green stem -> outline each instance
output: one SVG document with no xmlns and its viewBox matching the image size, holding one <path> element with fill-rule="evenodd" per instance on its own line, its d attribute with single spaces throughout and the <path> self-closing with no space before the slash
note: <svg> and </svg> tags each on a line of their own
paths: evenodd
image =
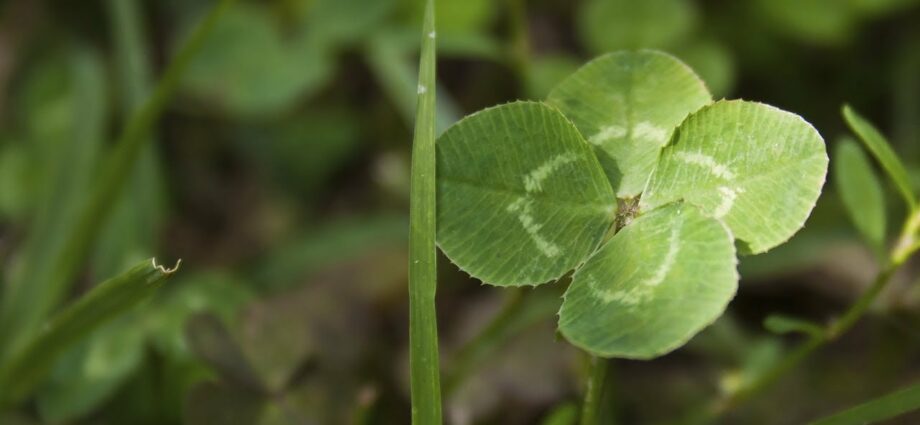
<svg viewBox="0 0 920 425">
<path fill-rule="evenodd" d="M 423 25 L 415 131 L 412 153 L 410 185 L 409 288 L 409 321 L 411 408 L 412 425 L 437 425 L 442 423 L 437 326 L 435 303 L 437 269 L 436 258 L 436 214 L 435 99 L 436 36 L 434 18 L 434 0 L 428 0 Z"/>
<path fill-rule="evenodd" d="M 598 414 L 600 405 L 600 401 L 603 394 L 605 381 L 607 374 L 608 360 L 596 356 L 592 356 L 590 362 L 590 367 L 586 390 L 581 413 L 580 425 L 596 425 L 598 422 Z"/>
<path fill-rule="evenodd" d="M 819 334 L 813 335 L 787 354 L 782 360 L 746 385 L 727 395 L 712 406 L 712 419 L 736 407 L 757 394 L 765 390 L 787 372 L 795 368 L 813 352 L 846 333 L 862 318 L 890 281 L 895 273 L 918 248 L 917 233 L 920 228 L 920 209 L 912 212 L 906 219 L 900 235 L 883 267 L 879 272 L 871 285 L 841 317 Z"/>
</svg>

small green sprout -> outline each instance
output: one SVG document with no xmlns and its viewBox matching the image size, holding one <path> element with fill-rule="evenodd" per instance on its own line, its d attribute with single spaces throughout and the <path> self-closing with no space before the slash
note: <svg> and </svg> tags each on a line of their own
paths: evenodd
<svg viewBox="0 0 920 425">
<path fill-rule="evenodd" d="M 574 272 L 559 315 L 559 330 L 571 343 L 597 356 L 648 359 L 673 351 L 721 315 L 738 288 L 737 254 L 760 254 L 784 242 L 803 226 L 821 191 L 829 163 L 823 139 L 814 128 L 798 116 L 764 104 L 735 100 L 713 102 L 704 84 L 686 65 L 669 55 L 653 51 L 617 52 L 594 59 L 559 84 L 545 102 L 515 102 L 475 112 L 448 129 L 438 140 L 438 243 L 454 264 L 484 282 L 499 286 L 539 285 Z"/>
</svg>

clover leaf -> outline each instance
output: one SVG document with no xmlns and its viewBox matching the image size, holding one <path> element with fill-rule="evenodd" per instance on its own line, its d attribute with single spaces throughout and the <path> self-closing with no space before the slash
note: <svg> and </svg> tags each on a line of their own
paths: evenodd
<svg viewBox="0 0 920 425">
<path fill-rule="evenodd" d="M 736 100 L 713 102 L 704 85 L 690 69 L 672 56 L 652 51 L 610 53 L 588 63 L 553 89 L 547 103 L 515 102 L 475 113 L 451 127 L 438 141 L 438 241 L 445 254 L 462 269 L 485 282 L 499 286 L 546 283 L 574 270 L 559 316 L 560 332 L 573 344 L 599 357 L 651 358 L 676 349 L 721 315 L 735 292 L 738 280 L 736 251 L 755 255 L 783 243 L 801 228 L 813 208 L 825 180 L 828 160 L 823 140 L 813 127 L 796 115 L 763 104 Z"/>
</svg>

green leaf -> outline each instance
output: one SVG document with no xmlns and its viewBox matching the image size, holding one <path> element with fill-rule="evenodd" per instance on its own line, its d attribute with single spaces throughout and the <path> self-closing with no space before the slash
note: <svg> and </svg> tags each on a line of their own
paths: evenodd
<svg viewBox="0 0 920 425">
<path fill-rule="evenodd" d="M 559 278 L 585 259 L 595 248 L 612 222 L 617 207 L 614 195 L 591 149 L 574 126 L 556 109 L 537 102 L 517 102 L 487 109 L 468 116 L 446 131 L 438 141 L 438 242 L 445 254 L 463 270 L 486 283 L 503 286 L 538 284 Z"/>
<path fill-rule="evenodd" d="M 581 64 L 579 60 L 572 56 L 564 54 L 551 54 L 532 58 L 527 69 L 526 91 L 529 97 L 536 99 L 542 99 L 549 95 L 556 86 L 579 68 Z"/>
<path fill-rule="evenodd" d="M 736 76 L 735 61 L 729 48 L 717 40 L 713 39 L 702 39 L 693 41 L 674 50 L 674 54 L 692 68 L 700 77 L 716 98 L 723 96 L 730 93 L 735 84 Z"/>
<path fill-rule="evenodd" d="M 857 135 L 867 148 L 881 165 L 898 189 L 910 208 L 916 206 L 916 199 L 906 169 L 884 136 L 869 122 L 848 105 L 843 105 L 843 117 L 853 132 Z"/>
<path fill-rule="evenodd" d="M 437 286 L 437 247 L 436 243 L 437 213 L 443 206 L 437 206 L 436 163 L 436 47 L 435 0 L 427 0 L 421 35 L 421 51 L 418 74 L 416 117 L 412 151 L 410 178 L 409 249 L 409 347 L 411 407 L 411 424 L 416 425 L 438 425 L 442 423 L 442 415 L 437 323 L 435 297 Z"/>
<path fill-rule="evenodd" d="M 144 353 L 145 332 L 138 332 L 136 315 L 128 314 L 116 320 L 101 326 L 79 344 L 61 355 L 48 379 L 36 393 L 36 404 L 43 420 L 47 423 L 61 423 L 72 422 L 76 419 L 89 413 L 114 394 L 141 364 Z"/>
<path fill-rule="evenodd" d="M 799 116 L 764 104 L 741 101 L 719 101 L 691 115 L 678 129 L 678 135 L 662 152 L 658 165 L 640 202 L 641 209 L 646 210 L 682 199 L 701 208 L 703 213 L 724 221 L 741 244 L 742 253 L 762 253 L 788 240 L 804 223 L 814 206 L 824 183 L 828 161 L 823 140 L 816 130 Z"/>
<path fill-rule="evenodd" d="M 499 8 L 495 7 L 501 3 L 491 0 L 439 0 L 437 5 L 435 19 L 438 24 L 438 32 L 443 34 L 452 33 L 465 33 L 482 32 L 488 29 L 489 25 L 493 22 L 498 14 Z M 410 6 L 410 12 L 417 23 L 422 21 L 424 3 L 416 0 L 402 0 Z"/>
<path fill-rule="evenodd" d="M 856 228 L 874 249 L 878 252 L 882 252 L 885 243 L 886 220 L 884 195 L 880 182 L 863 150 L 851 139 L 847 138 L 838 142 L 834 158 L 834 177 L 838 192 L 849 217 Z"/>
<path fill-rule="evenodd" d="M 770 314 L 764 321 L 764 327 L 771 332 L 778 334 L 783 334 L 797 332 L 813 336 L 821 336 L 824 332 L 824 328 L 812 322 L 794 317 L 778 314 Z"/>
<path fill-rule="evenodd" d="M 301 23 L 303 28 L 302 42 L 322 44 L 328 44 L 331 49 L 337 50 L 351 45 L 360 44 L 372 38 L 378 32 L 394 10 L 397 3 L 393 0 L 310 0 L 302 3 L 308 4 Z"/>
<path fill-rule="evenodd" d="M 692 32 L 698 19 L 698 13 L 694 2 L 686 0 L 588 0 L 578 9 L 577 24 L 582 42 L 595 53 L 603 53 L 620 49 L 653 48 L 666 48 L 682 40 Z"/>
<path fill-rule="evenodd" d="M 218 103 L 226 112 L 240 116 L 260 118 L 281 112 L 290 107 L 299 99 L 310 95 L 323 86 L 332 75 L 333 65 L 323 46 L 312 41 L 299 43 L 287 42 L 276 27 L 268 10 L 253 3 L 242 3 L 230 9 L 206 41 L 200 55 L 196 56 L 183 79 L 183 87 L 198 96 Z"/>
<path fill-rule="evenodd" d="M 911 386 L 872 400 L 833 415 L 811 423 L 811 425 L 866 425 L 886 420 L 910 412 L 920 409 L 920 383 Z"/>
<path fill-rule="evenodd" d="M 169 269 L 157 265 L 154 259 L 144 261 L 118 276 L 101 283 L 84 296 L 51 318 L 38 334 L 33 337 L 19 350 L 0 366 L 0 404 L 18 401 L 27 396 L 46 375 L 60 354 L 83 338 L 99 326 L 117 317 L 151 295 L 177 268 Z"/>
<path fill-rule="evenodd" d="M 691 113 L 711 102 L 711 97 L 702 81 L 685 65 L 673 56 L 654 51 L 618 52 L 602 56 L 589 62 L 557 86 L 551 93 L 548 101 L 559 108 L 576 126 L 593 147 L 618 197 L 633 197 L 642 192 L 655 166 L 660 149 L 666 145 L 676 127 Z"/>
<path fill-rule="evenodd" d="M 675 203 L 644 214 L 622 229 L 575 273 L 560 310 L 559 330 L 571 343 L 597 356 L 649 359 L 676 349 L 720 316 L 735 293 L 738 279 L 734 245 L 728 229 L 719 221 L 705 216 L 692 205 Z"/>
</svg>

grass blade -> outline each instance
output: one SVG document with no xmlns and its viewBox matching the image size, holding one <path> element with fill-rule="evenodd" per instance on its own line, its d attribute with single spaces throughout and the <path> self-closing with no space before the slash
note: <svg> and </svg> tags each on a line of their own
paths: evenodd
<svg viewBox="0 0 920 425">
<path fill-rule="evenodd" d="M 32 335 L 43 318 L 60 302 L 67 290 L 67 286 L 88 254 L 106 216 L 110 211 L 141 151 L 152 127 L 175 92 L 181 76 L 222 13 L 232 4 L 234 0 L 222 0 L 195 29 L 166 70 L 152 95 L 136 113 L 132 115 L 113 150 L 102 164 L 102 169 L 95 177 L 93 190 L 80 205 L 74 224 L 60 251 L 47 261 L 27 261 L 27 267 L 19 274 L 22 278 L 10 286 L 18 289 L 6 294 L 0 317 L 0 360 L 19 348 Z"/>
<path fill-rule="evenodd" d="M 811 423 L 811 425 L 865 425 L 889 419 L 915 410 L 920 409 L 920 384 L 916 384 L 896 391 Z"/>
<path fill-rule="evenodd" d="M 915 207 L 916 201 L 906 169 L 884 136 L 869 122 L 848 105 L 844 105 L 842 112 L 845 120 L 852 130 L 860 139 L 881 165 L 896 186 L 911 209 Z"/>
<path fill-rule="evenodd" d="M 410 376 L 411 383 L 412 423 L 418 425 L 436 425 L 442 423 L 437 327 L 435 307 L 436 281 L 436 235 L 435 132 L 436 126 L 435 109 L 435 45 L 434 0 L 427 0 L 423 29 L 421 55 L 419 70 L 418 99 L 412 157 L 410 188 L 409 280 Z"/>
<path fill-rule="evenodd" d="M 116 317 L 150 296 L 178 267 L 167 269 L 156 264 L 155 259 L 144 261 L 122 274 L 98 285 L 88 293 L 53 317 L 39 333 L 11 356 L 0 368 L 0 405 L 17 402 L 27 396 L 44 377 L 53 365 L 55 359 L 67 349 L 102 324 Z"/>
</svg>

